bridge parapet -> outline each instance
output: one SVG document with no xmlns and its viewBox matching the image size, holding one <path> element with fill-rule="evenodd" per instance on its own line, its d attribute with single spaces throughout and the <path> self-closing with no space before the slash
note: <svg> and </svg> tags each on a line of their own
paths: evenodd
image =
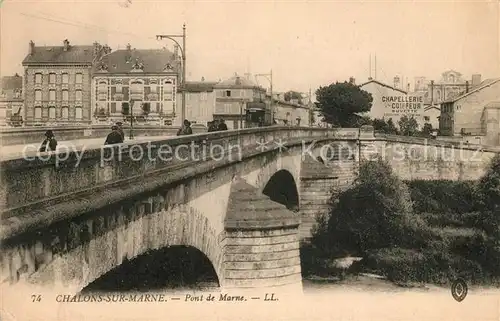
<svg viewBox="0 0 500 321">
<path fill-rule="evenodd" d="M 269 145 L 272 141 L 298 145 L 305 141 L 349 137 L 355 137 L 358 130 L 346 129 L 337 130 L 303 127 L 274 127 L 257 128 L 182 136 L 164 140 L 139 143 L 127 143 L 99 148 L 66 151 L 62 150 L 54 153 L 35 153 L 20 159 L 5 160 L 1 162 L 1 171 L 0 204 L 3 218 L 7 219 L 30 213 L 35 213 L 42 209 L 56 212 L 55 207 L 66 203 L 66 208 L 59 211 L 66 213 L 76 211 L 74 202 L 78 202 L 83 212 L 111 201 L 111 190 L 115 198 L 123 199 L 167 184 L 171 173 L 183 170 L 187 179 L 191 175 L 196 175 L 195 163 L 217 160 L 218 167 L 264 151 L 255 148 L 267 141 L 267 150 L 277 147 Z"/>
</svg>

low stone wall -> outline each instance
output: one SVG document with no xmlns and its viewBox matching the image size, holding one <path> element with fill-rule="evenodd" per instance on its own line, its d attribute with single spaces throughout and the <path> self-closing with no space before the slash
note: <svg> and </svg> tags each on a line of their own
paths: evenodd
<svg viewBox="0 0 500 321">
<path fill-rule="evenodd" d="M 72 127 L 50 128 L 46 127 L 20 128 L 11 128 L 0 130 L 0 141 L 2 146 L 17 145 L 24 144 L 39 143 L 43 140 L 45 131 L 51 129 L 58 141 L 65 141 L 106 137 L 110 132 L 110 126 L 96 125 L 98 126 L 86 127 Z M 142 126 L 136 126 L 133 130 L 134 136 L 172 136 L 176 135 L 178 128 L 174 127 Z M 203 133 L 207 131 L 206 127 L 198 126 L 193 126 L 193 133 Z M 128 136 L 131 128 L 126 126 L 124 129 L 125 135 Z"/>
<path fill-rule="evenodd" d="M 387 160 L 392 167 L 395 173 L 404 180 L 446 179 L 447 180 L 477 180 L 484 174 L 494 156 L 500 152 L 499 147 L 455 143 L 432 140 L 428 140 L 423 138 L 385 135 L 377 135 L 372 146 L 367 148 L 372 151 L 372 155 L 378 155 Z"/>
</svg>

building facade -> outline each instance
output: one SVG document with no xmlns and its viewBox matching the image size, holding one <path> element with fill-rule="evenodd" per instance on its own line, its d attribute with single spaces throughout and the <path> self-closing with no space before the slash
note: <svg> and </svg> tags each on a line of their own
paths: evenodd
<svg viewBox="0 0 500 321">
<path fill-rule="evenodd" d="M 215 86 L 218 82 L 208 82 L 203 80 L 201 81 L 190 81 L 186 82 L 186 118 L 193 124 L 198 124 L 208 126 L 208 123 L 214 120 L 214 116 L 216 103 L 216 99 Z M 179 105 L 182 105 L 182 95 L 178 95 L 178 101 Z M 181 120 L 180 118 L 174 122 L 180 124 Z M 181 117 L 179 113 L 177 117 Z"/>
<path fill-rule="evenodd" d="M 269 103 L 266 103 L 266 89 L 259 86 L 247 77 L 243 77 L 236 75 L 215 85 L 216 101 L 214 118 L 224 119 L 229 129 L 245 128 L 254 125 L 262 120 L 265 123 L 271 123 L 271 115 Z"/>
<path fill-rule="evenodd" d="M 22 93 L 23 79 L 16 73 L 14 76 L 5 76 L 0 79 L 0 126 L 22 126 L 22 115 L 24 104 Z"/>
<path fill-rule="evenodd" d="M 484 114 L 484 109 L 489 104 L 500 100 L 500 78 L 487 79 L 473 89 L 453 99 L 448 100 L 441 103 L 441 111 L 439 127 L 440 129 L 440 135 L 447 136 L 478 136 L 487 135 L 484 129 L 488 127 L 483 124 L 488 122 L 488 113 Z"/>
<path fill-rule="evenodd" d="M 96 62 L 92 84 L 92 112 L 93 122 L 99 123 L 130 122 L 133 115 L 133 120 L 140 123 L 144 122 L 152 124 L 173 125 L 177 113 L 179 113 L 177 101 L 177 94 L 179 79 L 180 62 L 177 52 L 172 53 L 166 49 L 132 49 L 129 43 L 125 49 L 106 53 Z"/>
<path fill-rule="evenodd" d="M 70 45 L 69 40 L 63 40 L 63 46 L 35 46 L 34 42 L 30 41 L 28 54 L 23 61 L 24 71 L 24 97 L 25 107 L 23 115 L 25 125 L 30 126 L 50 125 L 48 126 L 91 124 L 91 77 L 93 61 L 102 53 L 104 47 L 96 43 L 92 46 Z"/>
<path fill-rule="evenodd" d="M 414 90 L 416 92 L 424 93 L 424 100 L 426 105 L 438 105 L 444 101 L 452 99 L 459 96 L 469 90 L 481 84 L 481 74 L 476 74 L 472 75 L 472 80 L 467 80 L 463 79 L 463 75 L 459 72 L 452 70 L 442 72 L 440 80 L 435 81 L 429 80 L 425 77 L 415 77 Z"/>
<path fill-rule="evenodd" d="M 276 94 L 273 103 L 272 108 L 273 118 L 277 125 L 292 126 L 310 126 L 310 121 L 312 110 L 309 106 L 299 104 L 299 101 L 296 99 L 292 99 L 289 101 L 285 101 L 282 94 Z M 268 95 L 266 99 L 270 100 L 270 95 Z"/>
<path fill-rule="evenodd" d="M 408 96 L 407 92 L 373 79 L 358 86 L 372 95 L 373 100 L 371 110 L 364 115 L 372 118 L 388 120 L 391 118 L 397 127 L 399 121 L 402 116 L 414 117 L 416 119 L 420 126 L 422 126 L 424 122 L 423 103 L 421 104 L 421 108 L 408 107 L 408 104 L 416 104 L 419 102 L 408 102 L 409 98 L 410 97 L 417 99 L 418 96 Z"/>
</svg>

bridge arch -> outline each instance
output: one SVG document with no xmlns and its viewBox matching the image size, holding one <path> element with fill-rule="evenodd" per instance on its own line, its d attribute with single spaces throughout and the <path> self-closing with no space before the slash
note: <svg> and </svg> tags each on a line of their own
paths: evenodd
<svg viewBox="0 0 500 321">
<path fill-rule="evenodd" d="M 63 285 L 74 292 L 79 292 L 97 279 L 119 266 L 124 262 L 131 261 L 137 257 L 154 250 L 159 250 L 173 246 L 181 246 L 192 247 L 203 253 L 208 259 L 215 271 L 219 284 L 222 282 L 221 263 L 222 253 L 218 246 L 218 235 L 206 216 L 192 208 L 187 206 L 178 206 L 166 210 L 162 209 L 154 213 L 130 214 L 121 209 L 106 213 L 107 219 L 106 225 L 102 223 L 104 215 L 93 216 L 92 221 L 83 221 L 68 230 L 66 236 L 61 237 L 66 239 L 85 226 L 93 226 L 92 234 L 87 237 L 89 241 L 72 247 L 63 252 L 50 254 L 54 259 L 29 276 L 29 283 Z M 52 252 L 53 248 L 46 248 Z"/>
<path fill-rule="evenodd" d="M 267 196 L 272 200 L 278 203 L 285 205 L 289 209 L 294 211 L 298 211 L 300 205 L 299 202 L 299 196 L 298 187 L 296 182 L 292 174 L 288 170 L 282 169 L 272 175 L 264 187 L 263 194 Z"/>
<path fill-rule="evenodd" d="M 130 260 L 126 260 L 120 265 L 114 268 L 98 278 L 85 287 L 81 292 L 122 291 L 163 290 L 169 288 L 198 286 L 209 287 L 220 287 L 221 283 L 215 270 L 215 267 L 205 253 L 193 246 L 173 245 L 154 250 L 150 250 Z"/>
</svg>

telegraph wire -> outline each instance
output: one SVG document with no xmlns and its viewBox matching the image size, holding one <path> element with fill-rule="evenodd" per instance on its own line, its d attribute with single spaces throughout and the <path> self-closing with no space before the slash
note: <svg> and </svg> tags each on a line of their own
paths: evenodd
<svg viewBox="0 0 500 321">
<path fill-rule="evenodd" d="M 156 37 L 148 37 L 126 32 L 108 29 L 101 26 L 94 25 L 73 20 L 69 21 L 59 17 L 53 16 L 46 14 L 42 14 L 46 16 L 42 16 L 28 13 L 16 12 L 19 14 L 27 17 L 39 19 L 48 21 L 61 24 L 77 27 L 90 30 L 93 29 L 97 29 L 108 33 L 112 33 L 130 36 L 134 36 L 134 37 L 152 40 L 156 40 Z"/>
</svg>

